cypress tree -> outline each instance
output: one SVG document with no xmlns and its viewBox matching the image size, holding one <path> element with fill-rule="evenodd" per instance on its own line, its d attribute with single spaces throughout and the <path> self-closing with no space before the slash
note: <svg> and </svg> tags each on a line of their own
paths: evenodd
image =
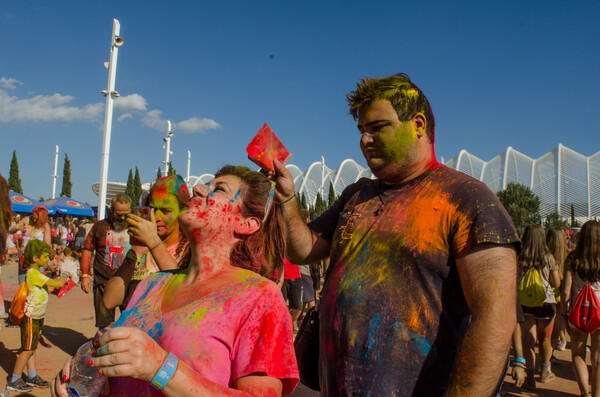
<svg viewBox="0 0 600 397">
<path fill-rule="evenodd" d="M 331 207 L 334 203 L 336 199 L 335 191 L 333 185 L 331 181 L 330 180 L 329 188 L 328 199 L 327 203 L 327 207 Z"/>
<path fill-rule="evenodd" d="M 143 190 L 140 176 L 138 167 L 136 165 L 135 172 L 134 183 L 133 188 L 134 186 L 134 198 L 133 203 L 139 203 L 140 198 L 143 192 Z"/>
<path fill-rule="evenodd" d="M 16 154 L 16 150 L 14 150 L 12 159 L 10 165 L 10 171 L 9 175 L 8 184 L 9 189 L 21 194 L 24 194 L 21 186 L 21 181 L 19 177 L 19 167 L 17 158 Z"/>
<path fill-rule="evenodd" d="M 176 170 L 174 169 L 171 161 L 169 161 L 168 166 L 168 176 L 175 176 L 176 174 Z"/>
<path fill-rule="evenodd" d="M 160 166 L 159 166 L 157 170 L 157 174 L 156 179 L 157 180 L 163 177 L 162 172 Z"/>
<path fill-rule="evenodd" d="M 317 194 L 314 207 L 313 206 L 314 211 L 313 211 L 316 215 L 320 215 L 327 207 L 325 202 L 322 198 L 320 192 L 317 192 Z"/>
<path fill-rule="evenodd" d="M 71 197 L 72 191 L 71 172 L 71 168 L 70 161 L 67 154 L 65 152 L 65 158 L 63 170 L 62 188 L 60 196 Z"/>
<path fill-rule="evenodd" d="M 306 209 L 309 210 L 306 199 L 305 193 L 303 192 L 302 191 L 300 198 L 300 208 Z"/>
<path fill-rule="evenodd" d="M 134 185 L 134 181 L 132 169 L 129 170 L 129 171 L 125 193 L 132 201 L 133 204 L 135 197 Z"/>
<path fill-rule="evenodd" d="M 574 205 L 572 203 L 570 208 L 571 212 L 571 227 L 579 227 L 580 225 L 578 221 L 576 220 L 575 215 Z"/>
</svg>

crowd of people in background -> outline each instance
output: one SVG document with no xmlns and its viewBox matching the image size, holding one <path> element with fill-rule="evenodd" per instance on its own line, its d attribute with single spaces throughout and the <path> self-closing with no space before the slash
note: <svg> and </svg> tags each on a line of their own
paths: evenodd
<svg viewBox="0 0 600 397">
<path fill-rule="evenodd" d="M 529 225 L 520 235 L 498 198 L 481 182 L 437 162 L 435 155 L 435 119 L 426 96 L 405 74 L 378 79 L 364 78 L 346 98 L 360 133 L 360 147 L 376 180 L 363 178 L 348 186 L 329 209 L 315 217 L 300 208 L 292 175 L 280 161 L 272 159 L 273 169 L 257 172 L 241 166 L 224 166 L 210 183 L 189 189 L 180 176 L 159 177 L 139 204 L 150 209 L 146 213 L 124 193 L 113 196 L 106 220 L 80 219 L 69 216 L 50 217 L 45 206 L 35 207 L 31 214 L 12 214 L 4 202 L 9 193 L 0 179 L 0 227 L 3 252 L 18 264 L 19 284 L 27 286 L 27 301 L 21 329 L 22 346 L 6 388 L 23 392 L 50 385 L 35 372 L 35 348 L 44 341 L 41 333 L 49 288 L 59 288 L 69 279 L 93 296 L 96 327 L 109 330 L 94 337 L 94 358 L 87 363 L 108 378 L 105 392 L 112 396 L 142 395 L 207 396 L 236 395 L 233 389 L 255 396 L 290 394 L 300 379 L 293 342 L 305 313 L 318 305 L 318 361 L 313 363 L 323 396 L 365 395 L 432 396 L 498 396 L 510 361 L 515 385 L 535 392 L 537 382 L 553 382 L 553 350 L 565 350 L 570 334 L 574 371 L 583 397 L 600 397 L 600 332 L 575 329 L 568 316 L 588 284 L 600 298 L 600 227 L 597 221 L 586 221 L 577 237 L 568 229 Z M 71 368 L 70 358 L 53 381 L 52 394 L 66 397 Z M 587 336 L 592 333 L 592 374 L 585 365 Z"/>
</svg>

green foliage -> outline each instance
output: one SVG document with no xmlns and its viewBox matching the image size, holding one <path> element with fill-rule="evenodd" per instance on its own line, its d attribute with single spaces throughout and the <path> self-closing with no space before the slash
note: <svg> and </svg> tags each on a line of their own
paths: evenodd
<svg viewBox="0 0 600 397">
<path fill-rule="evenodd" d="M 43 196 L 41 196 L 38 201 L 42 202 L 46 200 L 45 199 Z"/>
<path fill-rule="evenodd" d="M 138 204 L 141 196 L 143 194 L 143 190 L 140 176 L 138 167 L 136 165 L 133 187 L 133 191 L 134 197 L 132 198 L 132 202 L 136 204 Z"/>
<path fill-rule="evenodd" d="M 132 169 L 130 169 L 129 172 L 126 186 L 125 193 L 132 201 L 132 203 L 135 203 L 134 199 L 135 197 L 134 181 Z"/>
<path fill-rule="evenodd" d="M 175 176 L 177 174 L 176 171 L 173 166 L 171 161 L 169 161 L 168 166 L 168 176 Z"/>
<path fill-rule="evenodd" d="M 498 197 L 512 219 L 520 236 L 528 224 L 539 224 L 541 220 L 539 212 L 540 204 L 540 199 L 526 186 L 516 183 L 510 182 L 505 189 L 496 193 Z"/>
<path fill-rule="evenodd" d="M 570 207 L 571 213 L 571 217 L 570 226 L 573 227 L 577 227 L 581 226 L 580 224 L 575 217 L 574 205 L 572 203 Z"/>
<path fill-rule="evenodd" d="M 330 180 L 329 189 L 327 206 L 330 207 L 332 206 L 337 198 L 335 192 L 333 185 Z"/>
<path fill-rule="evenodd" d="M 63 170 L 62 188 L 60 196 L 71 197 L 72 191 L 71 172 L 71 168 L 70 161 L 67 154 L 65 152 L 65 158 Z"/>
<path fill-rule="evenodd" d="M 10 165 L 10 171 L 9 175 L 8 184 L 9 189 L 13 191 L 18 193 L 23 194 L 23 192 L 19 175 L 19 167 L 17 158 L 16 154 L 16 150 L 14 150 L 12 159 Z"/>
<path fill-rule="evenodd" d="M 309 206 L 308 208 L 306 197 L 304 191 L 300 196 L 299 207 L 304 209 L 309 210 Z"/>
<path fill-rule="evenodd" d="M 157 180 L 161 178 L 162 178 L 163 174 L 162 176 L 162 171 L 160 167 L 160 165 L 157 170 L 157 174 L 156 179 Z"/>
<path fill-rule="evenodd" d="M 315 200 L 315 204 L 312 208 L 310 212 L 315 215 L 318 216 L 328 208 L 326 203 L 321 196 L 320 192 L 317 192 L 317 195 Z"/>
<path fill-rule="evenodd" d="M 567 226 L 568 224 L 567 220 L 563 219 L 558 212 L 559 211 L 554 211 L 549 214 L 546 217 L 544 221 L 543 225 L 546 230 L 548 230 L 554 227 L 558 227 Z"/>
</svg>

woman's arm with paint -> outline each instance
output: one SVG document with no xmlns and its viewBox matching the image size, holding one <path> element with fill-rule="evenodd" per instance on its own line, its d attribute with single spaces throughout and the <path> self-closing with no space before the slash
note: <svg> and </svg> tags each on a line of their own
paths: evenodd
<svg viewBox="0 0 600 397">
<path fill-rule="evenodd" d="M 102 374 L 109 377 L 122 376 L 133 377 L 150 383 L 161 367 L 168 355 L 152 338 L 138 328 L 124 327 L 116 327 L 109 330 L 100 337 L 97 357 L 92 360 L 92 367 L 99 367 Z M 230 389 L 204 378 L 181 360 L 177 364 L 176 370 L 162 391 L 167 396 L 265 396 L 281 396 L 283 386 L 279 379 L 267 376 L 253 375 L 243 377 L 235 380 L 235 389 Z"/>
<path fill-rule="evenodd" d="M 512 334 L 516 324 L 516 285 L 517 261 L 516 250 L 510 245 L 483 244 L 475 247 L 469 254 L 456 260 L 459 275 L 464 295 L 472 315 L 470 323 L 458 351 L 453 372 L 445 396 L 490 396 L 496 387 L 506 365 Z"/>
<path fill-rule="evenodd" d="M 109 280 L 106 285 L 103 297 L 103 303 L 106 308 L 110 310 L 122 304 L 125 298 L 127 289 L 135 271 L 138 262 L 134 259 L 132 255 L 128 252 L 122 264 L 114 275 Z M 148 250 L 144 247 L 132 247 L 132 250 L 136 257 L 140 258 L 144 255 L 138 255 L 134 248 Z"/>
</svg>

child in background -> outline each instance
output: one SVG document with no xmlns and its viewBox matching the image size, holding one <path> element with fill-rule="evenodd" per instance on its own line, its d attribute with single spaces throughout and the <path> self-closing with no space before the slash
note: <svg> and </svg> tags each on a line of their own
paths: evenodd
<svg viewBox="0 0 600 397">
<path fill-rule="evenodd" d="M 67 247 L 64 250 L 64 259 L 59 263 L 58 270 L 60 275 L 66 273 L 70 275 L 72 280 L 75 284 L 79 284 L 79 276 L 80 266 L 79 261 L 72 256 L 72 252 L 71 248 Z"/>
<path fill-rule="evenodd" d="M 50 279 L 38 270 L 49 262 L 50 246 L 39 240 L 33 239 L 28 242 L 24 252 L 25 262 L 29 267 L 26 274 L 26 280 L 28 292 L 24 310 L 24 315 L 20 325 L 22 350 L 18 356 L 12 373 L 7 380 L 7 389 L 22 392 L 30 392 L 33 386 L 46 389 L 50 384 L 36 374 L 35 355 L 43 324 L 48 300 L 48 287 L 62 288 L 70 276 L 65 272 L 59 279 Z M 23 380 L 22 373 L 27 366 L 27 376 Z"/>
</svg>

